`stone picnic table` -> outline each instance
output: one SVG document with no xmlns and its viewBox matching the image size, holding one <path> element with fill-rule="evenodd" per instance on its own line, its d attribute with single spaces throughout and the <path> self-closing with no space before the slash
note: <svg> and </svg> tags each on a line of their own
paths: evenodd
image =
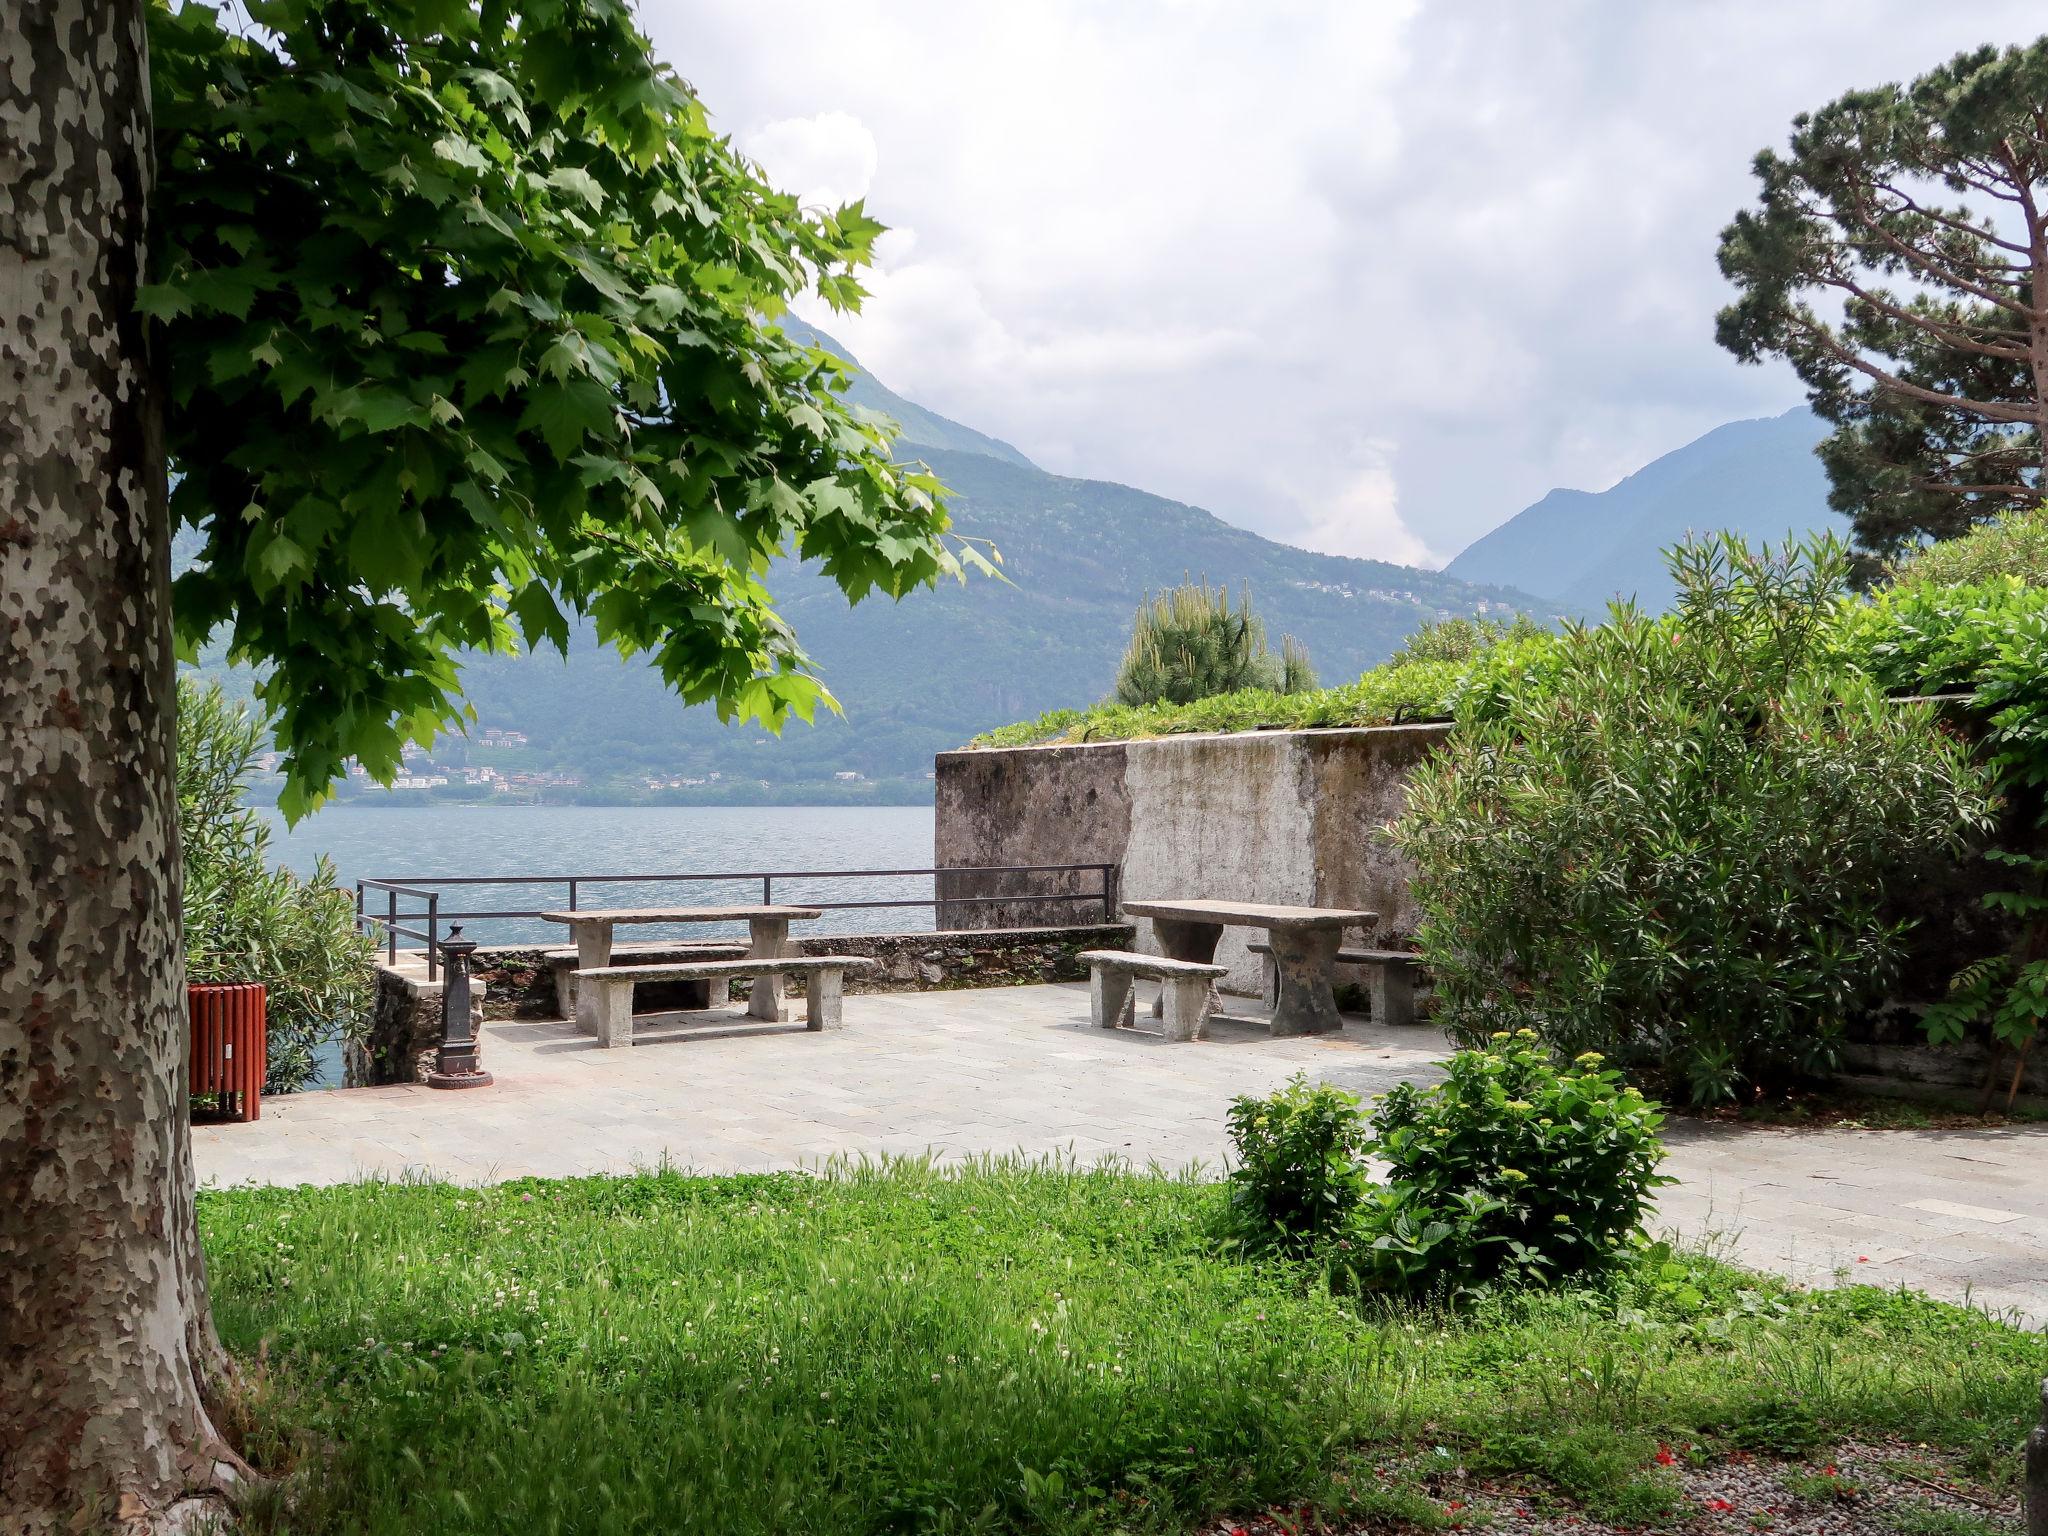
<svg viewBox="0 0 2048 1536">
<path fill-rule="evenodd" d="M 1123 901 L 1124 914 L 1151 919 L 1161 954 L 1176 960 L 1211 964 L 1225 926 L 1252 927 L 1266 930 L 1279 983 L 1268 1029 L 1275 1037 L 1331 1033 L 1342 1028 L 1333 991 L 1332 970 L 1346 927 L 1369 927 L 1379 920 L 1375 912 L 1199 899 Z"/>
<path fill-rule="evenodd" d="M 661 908 L 581 909 L 538 914 L 546 921 L 567 924 L 576 945 L 578 970 L 608 966 L 611 960 L 614 927 L 619 925 L 712 923 L 746 921 L 750 924 L 751 940 L 747 958 L 783 958 L 788 954 L 790 922 L 820 918 L 821 908 L 783 905 L 753 905 L 749 906 L 704 906 Z"/>
</svg>

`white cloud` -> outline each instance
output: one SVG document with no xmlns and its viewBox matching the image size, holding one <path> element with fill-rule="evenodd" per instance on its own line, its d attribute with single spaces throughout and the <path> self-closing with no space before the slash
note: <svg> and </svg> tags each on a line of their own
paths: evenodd
<svg viewBox="0 0 2048 1536">
<path fill-rule="evenodd" d="M 1783 410 L 1802 397 L 1786 369 L 1741 369 L 1712 343 L 1717 231 L 1751 196 L 1750 158 L 1786 137 L 1792 117 L 1856 86 L 1912 75 L 1968 45 L 2029 39 L 2044 26 L 2032 0 L 1931 7 L 1918 0 L 1731 0 L 1373 3 L 1350 0 L 1036 0 L 1030 5 L 962 5 L 952 0 L 640 0 L 658 48 L 697 84 L 720 127 L 809 202 L 861 195 L 892 225 L 859 317 L 814 316 L 897 390 L 1017 445 L 1049 468 L 1145 486 L 1279 538 L 1397 559 L 1449 553 L 1558 484 L 1598 487 L 1725 420 Z"/>
<path fill-rule="evenodd" d="M 740 150 L 762 166 L 776 186 L 795 193 L 804 206 L 831 209 L 867 197 L 876 171 L 879 153 L 874 135 L 855 116 L 833 110 L 806 117 L 777 119 L 750 130 L 739 141 Z"/>
<path fill-rule="evenodd" d="M 1326 553 L 1392 561 L 1432 568 L 1443 562 L 1400 517 L 1398 487 L 1392 467 L 1393 444 L 1383 439 L 1367 439 L 1354 448 L 1355 467 L 1340 481 L 1321 494 L 1299 493 L 1292 498 L 1313 508 L 1295 530 L 1278 534 L 1287 542 Z"/>
</svg>

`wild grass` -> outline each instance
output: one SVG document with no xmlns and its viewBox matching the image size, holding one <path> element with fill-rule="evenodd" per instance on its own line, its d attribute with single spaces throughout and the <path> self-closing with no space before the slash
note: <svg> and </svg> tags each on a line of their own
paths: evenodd
<svg viewBox="0 0 2048 1536">
<path fill-rule="evenodd" d="M 1492 1299 L 1457 1315 L 1331 1295 L 1313 1266 L 1219 1258 L 1213 1240 L 1221 1188 L 1184 1178 L 998 1161 L 946 1172 L 917 1162 L 798 1175 L 523 1181 L 485 1189 L 368 1183 L 330 1189 L 210 1191 L 200 1209 L 222 1335 L 252 1369 L 246 1440 L 258 1460 L 296 1470 L 247 1523 L 258 1532 L 1183 1532 L 1218 1514 L 1273 1506 L 1404 1517 L 1423 1530 L 1457 1524 L 1442 1474 L 1454 1467 L 1541 1475 L 1595 1513 L 1644 1520 L 1671 1508 L 1677 1485 L 1655 1456 L 1661 1443 L 1799 1451 L 1845 1435 L 1897 1435 L 1956 1456 L 1995 1485 L 2008 1482 L 2048 1358 L 2041 1338 L 1917 1296 L 1863 1288 L 1811 1295 L 1692 1256 L 1644 1260 L 1603 1291 Z"/>
</svg>

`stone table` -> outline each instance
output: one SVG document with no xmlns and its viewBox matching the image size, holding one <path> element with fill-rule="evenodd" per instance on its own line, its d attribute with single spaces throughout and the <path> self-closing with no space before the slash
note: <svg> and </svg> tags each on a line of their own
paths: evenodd
<svg viewBox="0 0 2048 1536">
<path fill-rule="evenodd" d="M 691 924 L 747 921 L 752 935 L 746 958 L 782 958 L 790 954 L 789 927 L 792 921 L 816 919 L 823 914 L 820 908 L 783 905 L 751 905 L 613 909 L 579 909 L 538 914 L 545 920 L 568 925 L 576 945 L 578 971 L 610 964 L 614 926 L 642 924 Z M 756 978 L 751 1006 L 765 1018 L 769 1007 L 780 1008 L 782 979 L 778 974 Z M 722 997 L 722 983 L 709 1002 L 716 1007 Z M 579 989 L 576 1009 L 579 1020 L 585 1011 Z"/>
<path fill-rule="evenodd" d="M 1123 914 L 1151 919 L 1161 952 L 1169 958 L 1211 964 L 1225 926 L 1255 927 L 1266 930 L 1278 979 L 1275 1004 L 1268 1026 L 1274 1037 L 1334 1033 L 1342 1027 L 1333 991 L 1332 969 L 1346 928 L 1372 926 L 1379 920 L 1375 912 L 1199 899 L 1123 901 Z"/>
</svg>

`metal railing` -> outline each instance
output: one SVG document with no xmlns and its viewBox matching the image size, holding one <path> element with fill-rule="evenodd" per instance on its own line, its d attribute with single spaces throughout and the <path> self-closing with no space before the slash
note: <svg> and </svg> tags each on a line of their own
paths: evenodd
<svg viewBox="0 0 2048 1536">
<path fill-rule="evenodd" d="M 775 881 L 934 878 L 932 895 L 866 900 L 794 900 L 790 903 L 828 911 L 930 907 L 936 916 L 945 907 L 1007 904 L 1100 903 L 1104 922 L 1113 921 L 1118 908 L 1117 865 L 1109 863 L 1062 864 L 978 866 L 918 869 L 712 872 L 708 873 L 418 876 L 358 879 L 355 883 L 358 931 L 379 930 L 389 964 L 397 963 L 400 936 L 419 941 L 424 948 L 428 981 L 437 979 L 443 925 L 489 920 L 536 919 L 550 911 L 577 910 L 585 888 L 595 886 L 758 881 L 761 905 L 775 904 Z M 1097 889 L 1081 891 L 1012 892 L 998 895 L 940 895 L 938 876 L 1076 874 L 1089 872 L 1099 875 Z M 452 909 L 441 905 L 446 888 L 542 885 L 566 889 L 566 902 L 528 908 Z M 401 909 L 400 898 L 423 902 L 421 910 Z M 373 893 L 381 893 L 383 912 L 371 905 Z"/>
</svg>

